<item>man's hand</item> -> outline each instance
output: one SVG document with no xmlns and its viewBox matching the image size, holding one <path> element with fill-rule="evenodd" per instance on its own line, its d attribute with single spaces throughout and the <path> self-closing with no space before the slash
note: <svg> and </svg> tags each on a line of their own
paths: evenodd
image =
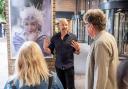
<svg viewBox="0 0 128 89">
<path fill-rule="evenodd" d="M 50 44 L 50 40 L 46 37 L 44 40 L 44 48 L 48 48 L 49 44 Z"/>
<path fill-rule="evenodd" d="M 80 48 L 79 43 L 73 40 L 71 42 L 71 46 L 75 48 L 76 51 L 74 52 L 77 54 L 81 53 L 80 52 Z"/>
<path fill-rule="evenodd" d="M 50 44 L 50 40 L 46 37 L 44 40 L 43 47 L 45 52 L 51 54 L 51 50 L 48 48 Z"/>
</svg>

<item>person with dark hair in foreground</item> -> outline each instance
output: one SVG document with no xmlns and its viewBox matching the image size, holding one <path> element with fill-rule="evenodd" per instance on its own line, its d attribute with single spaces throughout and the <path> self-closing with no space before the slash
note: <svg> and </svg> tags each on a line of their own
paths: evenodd
<svg viewBox="0 0 128 89">
<path fill-rule="evenodd" d="M 128 89 L 128 60 L 127 59 L 125 60 L 121 60 L 121 61 L 118 67 L 117 76 L 118 89 Z"/>
</svg>

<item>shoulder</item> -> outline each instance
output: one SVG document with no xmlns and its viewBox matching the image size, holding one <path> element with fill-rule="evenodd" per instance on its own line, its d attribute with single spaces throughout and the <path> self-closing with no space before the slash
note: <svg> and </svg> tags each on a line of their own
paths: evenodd
<svg viewBox="0 0 128 89">
<path fill-rule="evenodd" d="M 12 34 L 13 40 L 19 39 L 18 40 L 24 39 L 25 35 L 26 34 L 22 31 L 23 32 L 13 32 Z"/>
<path fill-rule="evenodd" d="M 14 81 L 19 79 L 18 78 L 17 75 L 12 75 L 14 76 L 10 76 L 8 79 L 8 82 Z"/>
<path fill-rule="evenodd" d="M 101 39 L 105 40 L 106 38 L 107 42 L 115 42 L 116 41 L 114 36 L 110 33 L 108 32 L 104 32 L 106 33 L 102 36 L 105 36 Z"/>
<path fill-rule="evenodd" d="M 75 37 L 76 37 L 76 35 L 72 33 L 69 33 L 70 36 Z"/>
<path fill-rule="evenodd" d="M 107 32 L 105 32 L 101 35 L 100 36 L 96 41 L 97 44 L 100 45 L 109 45 L 115 42 L 116 43 L 115 39 L 113 35 Z"/>
<path fill-rule="evenodd" d="M 107 53 L 109 53 L 109 55 L 113 56 L 113 54 L 116 55 L 118 55 L 117 49 L 118 50 L 117 48 L 117 44 L 113 36 L 109 33 L 105 33 L 103 34 L 96 40 L 95 41 L 95 51 L 97 49 L 98 52 L 99 50 L 100 49 L 103 54 L 103 51 Z"/>
<path fill-rule="evenodd" d="M 19 88 L 19 80 L 17 79 L 18 78 L 13 76 L 9 78 L 6 83 L 4 87 L 4 89 L 9 89 L 13 86 L 14 87 Z"/>
<path fill-rule="evenodd" d="M 45 35 L 41 35 L 37 38 L 36 42 L 37 40 L 37 42 L 44 41 L 45 37 L 46 38 L 48 37 Z"/>
<path fill-rule="evenodd" d="M 51 39 L 52 40 L 58 39 L 60 37 L 61 33 L 60 32 L 55 34 L 54 34 Z"/>
<path fill-rule="evenodd" d="M 69 33 L 69 37 L 72 38 L 72 39 L 77 41 L 77 36 L 75 34 L 71 33 Z"/>
<path fill-rule="evenodd" d="M 61 34 L 60 32 L 55 34 L 54 33 L 53 38 L 55 37 L 59 37 Z"/>
</svg>

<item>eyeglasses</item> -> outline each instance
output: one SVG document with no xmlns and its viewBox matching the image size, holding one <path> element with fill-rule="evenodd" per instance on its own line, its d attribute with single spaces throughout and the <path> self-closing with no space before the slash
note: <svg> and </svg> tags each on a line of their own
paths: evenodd
<svg viewBox="0 0 128 89">
<path fill-rule="evenodd" d="M 84 26 L 87 27 L 89 26 L 89 23 L 84 23 Z"/>
</svg>

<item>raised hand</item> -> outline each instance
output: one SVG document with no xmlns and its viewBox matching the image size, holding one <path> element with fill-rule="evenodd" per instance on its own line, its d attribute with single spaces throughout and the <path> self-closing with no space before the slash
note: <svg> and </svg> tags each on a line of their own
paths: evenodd
<svg viewBox="0 0 128 89">
<path fill-rule="evenodd" d="M 46 37 L 44 40 L 44 50 L 46 47 L 47 49 L 50 43 L 50 40 Z"/>
<path fill-rule="evenodd" d="M 79 43 L 73 40 L 71 42 L 71 46 L 75 48 L 77 54 L 81 53 L 80 52 L 80 48 Z"/>
<path fill-rule="evenodd" d="M 51 50 L 49 49 L 50 41 L 47 37 L 44 39 L 43 45 L 44 51 L 47 53 L 51 53 Z"/>
</svg>

